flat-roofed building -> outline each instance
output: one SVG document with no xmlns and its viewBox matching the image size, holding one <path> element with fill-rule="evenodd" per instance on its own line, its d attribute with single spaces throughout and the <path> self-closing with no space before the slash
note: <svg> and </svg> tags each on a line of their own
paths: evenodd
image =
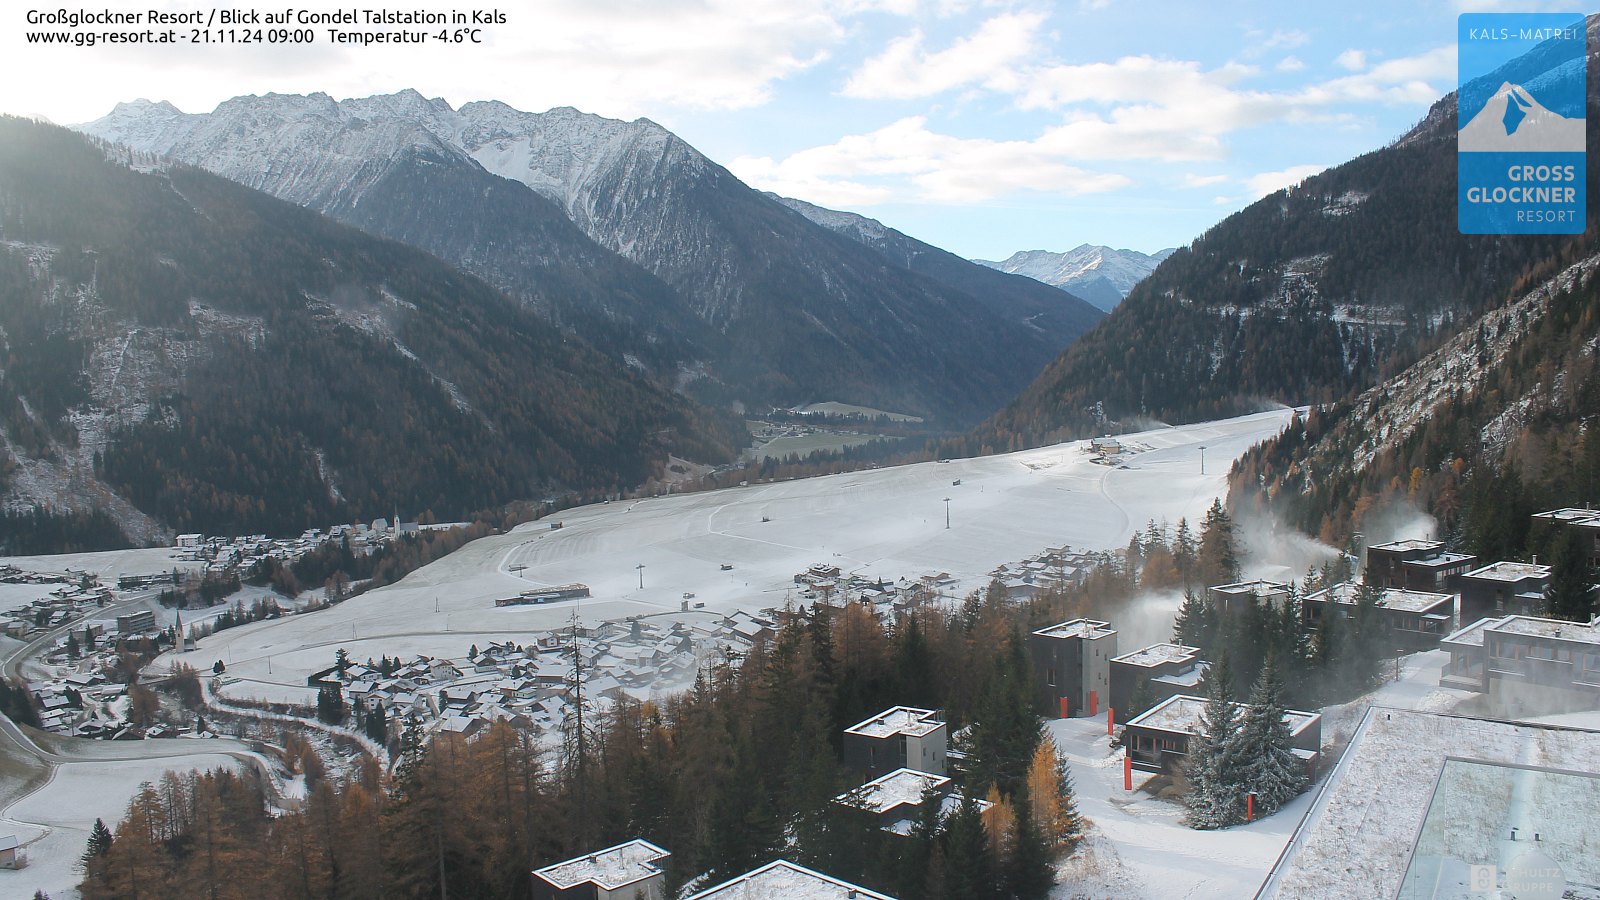
<svg viewBox="0 0 1600 900">
<path fill-rule="evenodd" d="M 1363 578 L 1365 583 L 1381 587 L 1443 593 L 1455 593 L 1459 576 L 1477 566 L 1477 558 L 1472 555 L 1446 551 L 1443 541 L 1427 540 L 1405 540 L 1373 545 L 1367 549 Z"/>
<path fill-rule="evenodd" d="M 664 861 L 671 853 L 644 840 L 635 840 L 536 870 L 532 874 L 532 900 L 666 900 Z"/>
<path fill-rule="evenodd" d="M 1441 673 L 1440 685 L 1487 693 L 1494 700 L 1513 695 L 1524 704 L 1547 709 L 1590 709 L 1600 704 L 1600 621 L 1586 623 L 1526 616 L 1508 616 L 1482 619 L 1447 636 L 1440 645 L 1451 653 L 1451 659 Z"/>
<path fill-rule="evenodd" d="M 752 871 L 694 894 L 685 900 L 895 900 L 887 895 L 861 887 L 785 860 L 776 860 Z"/>
<path fill-rule="evenodd" d="M 908 707 L 894 707 L 845 730 L 843 736 L 844 764 L 871 779 L 905 768 L 944 777 L 948 769 L 948 729 L 937 711 Z"/>
<path fill-rule="evenodd" d="M 1580 536 L 1580 545 L 1588 562 L 1591 567 L 1600 567 L 1600 510 L 1569 508 L 1562 508 L 1532 515 L 1533 522 L 1555 527 L 1576 529 Z"/>
<path fill-rule="evenodd" d="M 1136 700 L 1149 707 L 1167 698 L 1181 694 L 1196 694 L 1209 664 L 1199 658 L 1200 649 L 1171 643 L 1159 643 L 1111 659 L 1109 664 L 1110 678 L 1109 702 L 1117 718 L 1125 721 L 1145 710 L 1136 707 Z"/>
<path fill-rule="evenodd" d="M 1460 576 L 1460 622 L 1472 622 L 1484 617 L 1510 615 L 1538 615 L 1544 611 L 1544 592 L 1550 582 L 1551 568 L 1546 565 L 1501 561 L 1467 572 Z"/>
<path fill-rule="evenodd" d="M 1110 660 L 1117 655 L 1117 633 L 1107 622 L 1078 618 L 1033 632 L 1030 636 L 1029 646 L 1035 678 L 1035 690 L 1041 710 L 1051 716 L 1094 715 L 1110 695 Z"/>
<path fill-rule="evenodd" d="M 1220 610 L 1235 611 L 1243 608 L 1252 597 L 1259 603 L 1276 607 L 1287 601 L 1289 594 L 1289 586 L 1285 583 L 1261 579 L 1252 581 L 1240 582 L 1209 587 L 1207 591 L 1212 603 Z"/>
<path fill-rule="evenodd" d="M 1435 648 L 1443 637 L 1455 629 L 1457 595 L 1393 588 L 1380 588 L 1380 603 L 1379 618 L 1390 630 L 1391 641 L 1396 649 L 1426 650 Z M 1346 618 L 1356 606 L 1360 585 L 1346 582 L 1307 595 L 1303 600 L 1302 615 L 1309 623 L 1316 624 L 1332 611 Z"/>
<path fill-rule="evenodd" d="M 923 803 L 939 803 L 939 817 L 941 821 L 957 810 L 963 801 L 960 797 L 951 793 L 952 779 L 909 769 L 899 769 L 868 782 L 835 798 L 835 802 L 861 811 L 874 817 L 883 830 L 902 835 L 910 835 L 922 812 Z M 986 801 L 973 799 L 981 812 L 991 805 Z"/>
<path fill-rule="evenodd" d="M 1127 722 L 1123 731 L 1123 743 L 1134 768 L 1149 772 L 1180 772 L 1186 760 L 1190 740 L 1202 733 L 1205 698 L 1180 694 L 1166 700 Z M 1295 710 L 1284 710 L 1284 721 L 1292 735 L 1294 754 L 1308 766 L 1314 765 L 1321 754 L 1321 714 Z M 1246 704 L 1235 703 L 1239 716 L 1245 715 Z"/>
</svg>

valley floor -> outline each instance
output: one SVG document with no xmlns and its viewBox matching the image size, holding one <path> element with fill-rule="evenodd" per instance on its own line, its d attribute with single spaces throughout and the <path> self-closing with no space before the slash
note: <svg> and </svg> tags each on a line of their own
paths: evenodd
<svg viewBox="0 0 1600 900">
<path fill-rule="evenodd" d="M 1083 551 L 1119 549 L 1148 521 L 1198 520 L 1226 487 L 1225 476 L 1233 458 L 1286 426 L 1289 409 L 1122 436 L 1125 452 L 1109 464 L 1095 461 L 1084 441 L 982 458 L 936 462 L 699 493 L 592 505 L 479 540 L 393 584 L 321 612 L 236 628 L 205 638 L 191 654 L 165 656 L 155 667 L 179 658 L 205 671 L 219 658 L 241 682 L 229 693 L 289 699 L 305 695 L 306 675 L 330 665 L 339 646 L 357 660 L 389 655 L 462 657 L 470 645 L 507 640 L 526 642 L 537 632 L 566 626 L 576 617 L 586 625 L 638 616 L 690 621 L 800 602 L 792 576 L 821 561 L 852 573 L 896 579 L 946 571 L 957 579 L 953 597 L 983 586 L 996 566 L 1063 543 Z M 580 601 L 498 608 L 493 603 L 534 587 L 571 583 L 588 584 L 593 596 Z M 1200 447 L 1205 446 L 1206 475 L 1200 473 Z"/>
</svg>

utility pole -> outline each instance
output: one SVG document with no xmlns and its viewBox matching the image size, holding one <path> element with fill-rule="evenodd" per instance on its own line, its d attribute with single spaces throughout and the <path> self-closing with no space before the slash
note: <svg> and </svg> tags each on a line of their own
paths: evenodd
<svg viewBox="0 0 1600 900">
<path fill-rule="evenodd" d="M 1205 475 L 1204 454 L 1206 449 L 1205 445 L 1199 445 L 1200 463 L 1200 474 Z"/>
<path fill-rule="evenodd" d="M 952 498 L 947 497 L 942 499 L 946 507 L 946 529 L 949 530 L 951 526 L 950 519 L 950 509 L 949 505 Z"/>
<path fill-rule="evenodd" d="M 646 566 L 644 564 L 640 564 L 635 567 L 638 571 L 639 583 L 639 589 L 643 590 L 643 570 Z"/>
</svg>

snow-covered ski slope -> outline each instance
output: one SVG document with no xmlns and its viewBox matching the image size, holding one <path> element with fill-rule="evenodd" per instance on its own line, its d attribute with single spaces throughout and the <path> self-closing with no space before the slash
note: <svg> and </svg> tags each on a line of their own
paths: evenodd
<svg viewBox="0 0 1600 900">
<path fill-rule="evenodd" d="M 1289 409 L 1126 435 L 1123 454 L 1112 465 L 1096 462 L 1083 441 L 982 458 L 938 462 L 577 508 L 477 541 L 393 584 L 324 611 L 229 630 L 205 639 L 186 661 L 206 669 L 222 658 L 230 674 L 255 683 L 305 686 L 305 675 L 330 665 L 337 647 L 346 647 L 354 658 L 423 654 L 460 657 L 472 643 L 511 639 L 524 643 L 532 633 L 569 624 L 575 612 L 585 624 L 642 615 L 689 619 L 783 605 L 796 573 L 817 562 L 889 580 L 945 571 L 961 580 L 959 592 L 981 587 L 994 567 L 1063 543 L 1089 550 L 1120 548 L 1150 520 L 1197 523 L 1214 498 L 1222 494 L 1230 461 L 1288 424 Z M 591 598 L 537 606 L 495 607 L 494 601 L 534 587 L 575 582 L 590 586 Z M 1199 470 L 1203 445 L 1206 475 Z"/>
</svg>

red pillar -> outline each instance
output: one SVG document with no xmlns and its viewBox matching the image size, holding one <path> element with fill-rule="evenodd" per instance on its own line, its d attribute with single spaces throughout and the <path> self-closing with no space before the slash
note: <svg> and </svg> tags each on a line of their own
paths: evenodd
<svg viewBox="0 0 1600 900">
<path fill-rule="evenodd" d="M 1098 711 L 1098 702 L 1097 691 L 1091 689 L 1089 697 L 1089 715 L 1092 716 L 1096 715 Z"/>
<path fill-rule="evenodd" d="M 1247 793 L 1247 823 L 1253 821 L 1253 810 L 1254 792 Z"/>
<path fill-rule="evenodd" d="M 1061 697 L 1059 700 L 1059 708 L 1060 718 L 1069 718 L 1070 704 L 1069 698 Z"/>
<path fill-rule="evenodd" d="M 1114 735 L 1114 724 L 1115 720 L 1114 711 L 1114 707 L 1108 707 L 1107 712 L 1107 735 Z"/>
<path fill-rule="evenodd" d="M 1124 774 L 1125 790 L 1130 791 L 1133 789 L 1132 784 L 1132 772 L 1131 757 L 1125 749 L 1124 764 Z"/>
</svg>

